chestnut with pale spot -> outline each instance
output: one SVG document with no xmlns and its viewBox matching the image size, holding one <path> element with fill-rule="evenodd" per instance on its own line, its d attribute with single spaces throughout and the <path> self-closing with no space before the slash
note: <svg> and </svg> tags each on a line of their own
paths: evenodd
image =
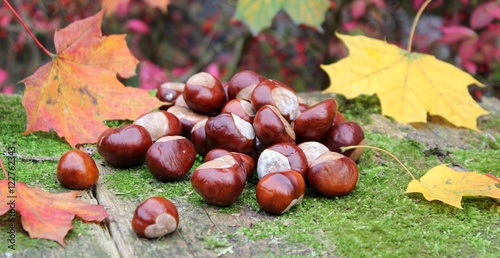
<svg viewBox="0 0 500 258">
<path fill-rule="evenodd" d="M 286 171 L 276 172 L 265 175 L 258 183 L 256 189 L 256 198 L 259 205 L 264 211 L 273 215 L 280 215 L 284 213 L 294 206 L 301 203 L 302 200 L 305 193 L 305 182 L 302 176 L 297 172 L 293 170 L 288 170 Z"/>
<path fill-rule="evenodd" d="M 171 233 L 177 229 L 179 222 L 179 217 L 177 207 L 170 201 L 163 197 L 156 196 L 149 198 L 136 207 L 132 221 L 132 227 L 134 231 L 139 237 L 152 238 L 158 238 Z"/>
</svg>

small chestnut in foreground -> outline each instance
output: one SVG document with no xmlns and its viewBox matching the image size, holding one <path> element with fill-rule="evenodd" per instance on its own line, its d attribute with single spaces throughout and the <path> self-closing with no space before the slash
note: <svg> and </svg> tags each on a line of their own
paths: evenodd
<svg viewBox="0 0 500 258">
<path fill-rule="evenodd" d="M 128 167 L 136 165 L 143 162 L 145 159 L 147 151 L 152 144 L 152 139 L 150 134 L 143 126 L 132 124 L 128 124 L 117 128 L 109 128 L 101 134 L 97 141 L 97 150 L 106 162 L 115 167 Z"/>
<path fill-rule="evenodd" d="M 345 123 L 334 124 L 328 131 L 322 141 L 323 144 L 328 147 L 331 151 L 341 153 L 340 147 L 343 147 L 355 145 L 364 145 L 364 133 L 361 127 L 357 123 L 353 122 L 343 122 Z M 343 154 L 351 158 L 352 160 L 357 161 L 363 153 L 364 148 L 355 148 L 347 151 Z"/>
<path fill-rule="evenodd" d="M 91 187 L 97 183 L 99 175 L 98 169 L 93 159 L 86 153 L 82 151 L 78 150 L 71 150 L 67 152 L 60 158 L 57 169 L 57 178 L 61 185 L 67 188 L 75 190 L 83 190 L 87 188 Z"/>
<path fill-rule="evenodd" d="M 256 199 L 262 209 L 267 212 L 274 215 L 281 215 L 295 205 L 300 204 L 304 195 L 306 186 L 303 178 L 298 172 L 291 170 L 284 171 L 267 174 L 258 182 L 256 189 Z"/>
<path fill-rule="evenodd" d="M 166 182 L 181 180 L 189 171 L 193 165 L 196 157 L 196 152 L 192 143 L 184 137 L 180 136 L 165 136 L 154 143 L 149 149 L 146 156 L 146 163 L 152 175 L 157 179 Z"/>
<path fill-rule="evenodd" d="M 154 238 L 158 238 L 173 232 L 177 229 L 179 222 L 179 218 L 178 211 L 174 204 L 166 198 L 156 196 L 149 198 L 136 207 L 132 221 L 132 227 L 134 231 L 139 237 Z"/>
<path fill-rule="evenodd" d="M 320 194 L 327 197 L 336 197 L 345 195 L 353 190 L 358 180 L 358 168 L 353 160 L 341 154 L 334 152 L 327 152 L 316 158 L 309 168 L 308 176 L 308 180 L 313 189 L 317 191 Z"/>
<path fill-rule="evenodd" d="M 224 155 L 224 156 L 211 160 L 200 165 L 193 173 L 191 178 L 191 182 L 194 189 L 201 196 L 210 204 L 218 206 L 228 206 L 235 202 L 241 194 L 244 188 L 246 179 L 246 174 L 236 160 L 232 155 Z"/>
</svg>

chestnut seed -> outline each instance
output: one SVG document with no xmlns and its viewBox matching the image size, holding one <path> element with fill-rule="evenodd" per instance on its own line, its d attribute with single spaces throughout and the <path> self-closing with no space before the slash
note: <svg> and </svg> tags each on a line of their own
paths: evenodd
<svg viewBox="0 0 500 258">
<path fill-rule="evenodd" d="M 212 148 L 220 148 L 241 153 L 250 154 L 254 152 L 255 136 L 254 130 L 251 124 L 237 116 L 230 113 L 222 113 L 214 117 L 209 118 L 205 126 L 206 137 L 209 144 Z"/>
<path fill-rule="evenodd" d="M 200 121 L 208 118 L 208 116 L 196 113 L 186 107 L 176 106 L 172 106 L 166 111 L 173 114 L 179 119 L 179 120 L 182 126 L 182 134 L 186 137 L 190 137 L 191 131 L 194 125 Z"/>
<path fill-rule="evenodd" d="M 346 118 L 345 118 L 344 114 L 337 110 L 333 123 L 333 124 L 337 124 L 345 122 L 347 122 Z"/>
<path fill-rule="evenodd" d="M 297 145 L 304 153 L 306 157 L 308 165 L 309 167 L 315 159 L 319 156 L 325 153 L 330 151 L 326 146 L 318 142 L 312 141 L 308 141 L 310 142 L 304 142 Z"/>
<path fill-rule="evenodd" d="M 255 168 L 255 163 L 254 159 L 250 156 L 242 153 L 232 152 L 230 152 L 224 149 L 211 149 L 205 156 L 204 160 L 207 162 L 214 159 L 227 155 L 232 155 L 240 166 L 241 166 L 243 170 L 246 174 L 246 179 L 248 180 L 252 175 Z"/>
<path fill-rule="evenodd" d="M 256 189 L 256 199 L 262 209 L 268 213 L 275 215 L 281 215 L 295 205 L 300 204 L 304 196 L 306 187 L 304 179 L 300 174 L 293 170 L 288 170 L 286 171 L 276 172 L 265 175 L 258 183 Z"/>
<path fill-rule="evenodd" d="M 202 156 L 204 156 L 212 149 L 208 143 L 206 139 L 205 126 L 208 119 L 209 118 L 205 118 L 194 125 L 192 128 L 190 136 L 190 140 L 193 144 L 197 153 Z"/>
<path fill-rule="evenodd" d="M 310 166 L 308 174 L 308 180 L 312 188 L 322 195 L 331 198 L 346 195 L 354 189 L 358 179 L 358 168 L 353 160 L 341 154 L 334 152 L 327 152 L 318 157 Z"/>
<path fill-rule="evenodd" d="M 298 98 L 294 91 L 289 87 L 282 83 L 276 80 L 267 79 L 261 82 L 256 86 L 251 95 L 251 101 L 253 108 L 257 111 L 262 107 L 266 105 L 270 105 L 275 106 L 287 121 L 290 122 L 294 120 L 297 116 L 299 111 L 299 105 Z"/>
<path fill-rule="evenodd" d="M 256 112 L 249 101 L 242 99 L 233 99 L 228 102 L 225 105 L 221 111 L 221 113 L 225 112 L 234 114 L 238 116 L 244 120 L 250 123 L 252 123 L 255 116 Z"/>
<path fill-rule="evenodd" d="M 156 196 L 149 198 L 137 206 L 132 219 L 132 227 L 137 236 L 149 238 L 157 238 L 172 233 L 177 229 L 179 222 L 179 217 L 177 207 L 170 201 L 163 197 Z"/>
<path fill-rule="evenodd" d="M 78 150 L 70 150 L 61 156 L 58 164 L 57 171 L 57 178 L 61 185 L 67 188 L 75 190 L 83 190 L 87 188 L 91 187 L 97 183 L 99 175 L 98 169 L 93 159 L 86 153 L 82 151 Z"/>
<path fill-rule="evenodd" d="M 270 105 L 266 105 L 257 111 L 253 121 L 253 127 L 255 131 L 256 136 L 260 141 L 263 145 L 269 146 L 277 143 L 286 142 L 295 143 L 295 138 L 296 136 L 292 126 L 288 123 L 277 109 L 276 107 Z"/>
<path fill-rule="evenodd" d="M 304 111 L 294 120 L 293 124 L 293 128 L 296 134 L 297 142 L 312 141 L 320 141 L 332 125 L 335 115 L 337 108 L 337 102 L 333 99 L 327 99 L 315 105 Z"/>
<path fill-rule="evenodd" d="M 235 202 L 241 194 L 245 185 L 246 174 L 236 160 L 232 155 L 227 155 L 211 160 L 202 164 L 194 170 L 191 179 L 192 186 L 197 193 L 210 204 L 218 206 L 227 206 Z"/>
<path fill-rule="evenodd" d="M 177 98 L 182 95 L 185 85 L 184 83 L 174 82 L 168 82 L 161 84 L 158 88 L 156 95 L 156 96 L 160 101 L 165 102 L 170 105 L 173 105 Z"/>
<path fill-rule="evenodd" d="M 294 170 L 301 174 L 305 181 L 307 177 L 308 168 L 307 159 L 305 155 L 301 149 L 292 143 L 279 143 L 269 147 L 263 151 L 258 159 L 257 164 L 257 171 L 259 179 L 269 173 L 288 170 Z"/>
<path fill-rule="evenodd" d="M 234 74 L 228 83 L 228 99 L 234 99 L 241 90 L 250 86 L 252 86 L 256 85 L 267 78 L 253 71 L 249 70 L 244 70 Z"/>
<path fill-rule="evenodd" d="M 226 102 L 226 98 L 223 86 L 219 80 L 210 74 L 205 72 L 201 72 L 191 76 L 187 81 L 183 93 L 184 100 L 190 109 L 198 113 L 208 115 L 213 115 L 219 112 L 225 103 Z"/>
<path fill-rule="evenodd" d="M 152 175 L 157 179 L 164 182 L 176 181 L 182 179 L 189 171 L 193 165 L 196 157 L 196 152 L 192 143 L 184 137 L 180 136 L 166 136 L 156 141 L 149 149 L 146 156 L 146 163 Z"/>
<path fill-rule="evenodd" d="M 164 136 L 179 135 L 182 133 L 182 126 L 178 118 L 174 114 L 164 111 L 155 111 L 143 115 L 136 119 L 133 123 L 142 126 L 147 129 L 151 136 L 153 142 Z"/>
<path fill-rule="evenodd" d="M 364 133 L 361 127 L 357 123 L 353 122 L 343 122 L 345 123 L 334 124 L 327 132 L 324 137 L 322 141 L 323 144 L 328 147 L 331 151 L 341 153 L 340 147 L 343 147 L 355 145 L 364 145 Z M 363 153 L 363 148 L 355 148 L 347 151 L 343 154 L 351 158 L 352 160 L 357 161 Z"/>
<path fill-rule="evenodd" d="M 109 128 L 101 134 L 97 141 L 97 150 L 104 160 L 109 164 L 116 167 L 130 167 L 142 163 L 145 159 L 147 151 L 152 144 L 152 138 L 148 131 L 143 126 L 132 124 L 128 124 L 115 128 Z"/>
</svg>

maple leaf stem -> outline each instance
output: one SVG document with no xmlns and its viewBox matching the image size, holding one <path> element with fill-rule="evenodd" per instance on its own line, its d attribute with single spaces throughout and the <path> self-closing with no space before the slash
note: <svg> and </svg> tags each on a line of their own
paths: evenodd
<svg viewBox="0 0 500 258">
<path fill-rule="evenodd" d="M 424 10 L 427 6 L 432 0 L 428 0 L 422 4 L 417 13 L 413 22 L 410 33 L 409 38 L 407 50 L 409 52 L 411 52 L 413 38 L 416 28 L 418 22 L 420 17 Z"/>
<path fill-rule="evenodd" d="M 378 150 L 383 152 L 389 155 L 397 161 L 408 173 L 413 179 L 413 180 L 417 180 L 414 176 L 404 164 L 394 155 L 388 151 L 377 147 L 372 146 L 358 145 L 351 145 L 353 146 L 340 147 L 341 151 L 344 152 L 351 149 L 360 148 L 366 148 Z"/>
<path fill-rule="evenodd" d="M 7 172 L 1 159 L 0 160 L 0 165 L 3 171 L 5 178 L 6 179 L 8 179 L 9 178 Z"/>
<path fill-rule="evenodd" d="M 56 55 L 52 53 L 43 46 L 34 35 L 23 20 L 15 10 L 10 4 L 7 0 L 3 0 L 3 1 L 5 4 L 11 11 L 19 21 L 31 37 L 40 48 L 48 55 L 52 58 L 54 58 Z"/>
</svg>

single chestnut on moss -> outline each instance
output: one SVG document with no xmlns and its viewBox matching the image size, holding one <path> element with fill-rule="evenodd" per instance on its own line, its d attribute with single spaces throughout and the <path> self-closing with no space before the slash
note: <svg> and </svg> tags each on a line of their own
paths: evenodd
<svg viewBox="0 0 500 258">
<path fill-rule="evenodd" d="M 97 150 L 104 160 L 109 164 L 116 167 L 128 167 L 140 164 L 145 160 L 146 154 L 149 148 L 152 144 L 152 138 L 148 131 L 143 126 L 132 124 L 128 124 L 115 128 L 109 128 L 101 134 L 97 141 Z"/>
<path fill-rule="evenodd" d="M 179 222 L 178 210 L 174 204 L 166 198 L 157 196 L 149 198 L 140 204 L 139 204 L 134 213 L 132 220 L 132 227 L 134 231 L 139 237 L 152 238 L 157 238 L 172 233 L 177 229 Z"/>
<path fill-rule="evenodd" d="M 57 178 L 61 185 L 67 188 L 75 190 L 83 190 L 87 188 L 91 187 L 97 183 L 99 176 L 99 172 L 95 162 L 88 154 L 82 151 L 78 150 L 71 150 L 62 155 L 58 163 L 57 172 Z"/>
<path fill-rule="evenodd" d="M 258 183 L 256 189 L 256 199 L 262 209 L 267 212 L 274 215 L 281 215 L 295 205 L 300 204 L 304 196 L 306 187 L 303 177 L 297 172 L 293 170 L 289 170 L 266 174 Z"/>
<path fill-rule="evenodd" d="M 309 167 L 308 180 L 313 189 L 315 190 L 320 194 L 329 198 L 342 196 L 351 192 L 357 183 L 358 179 L 358 169 L 355 162 L 351 159 L 341 154 L 334 152 L 328 152 L 317 157 Z"/>
</svg>

